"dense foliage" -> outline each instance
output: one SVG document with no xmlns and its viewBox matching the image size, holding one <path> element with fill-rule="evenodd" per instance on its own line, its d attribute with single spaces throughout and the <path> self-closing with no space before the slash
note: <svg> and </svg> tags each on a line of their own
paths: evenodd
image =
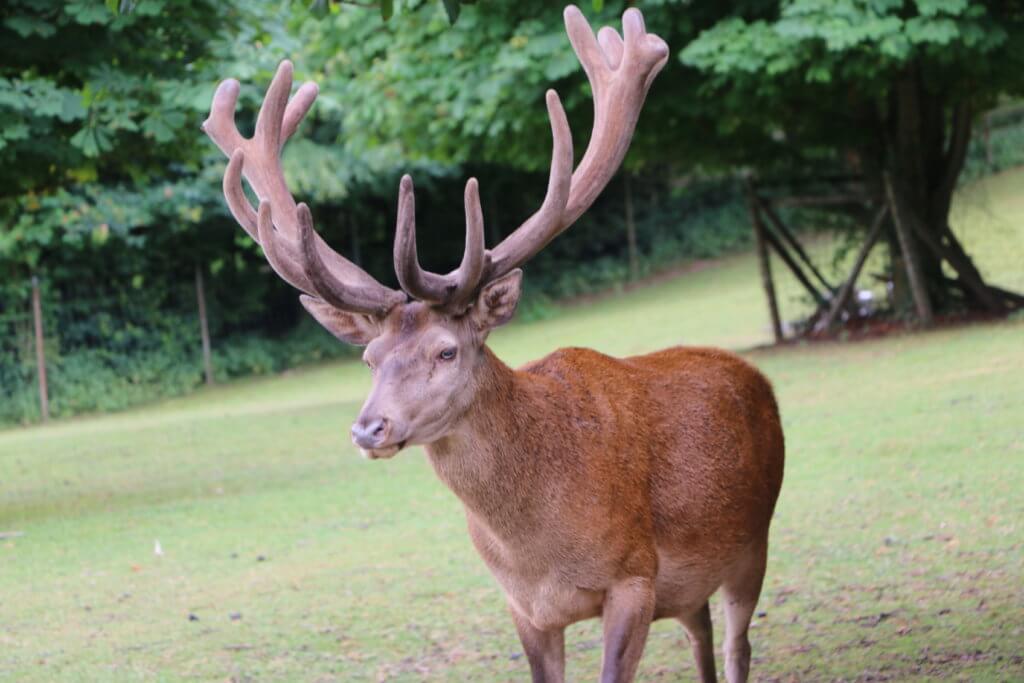
<svg viewBox="0 0 1024 683">
<path fill-rule="evenodd" d="M 680 52 L 681 60 L 704 73 L 703 95 L 718 102 L 721 119 L 728 125 L 760 132 L 761 144 L 738 149 L 740 156 L 763 166 L 765 150 L 770 150 L 776 165 L 791 168 L 822 166 L 859 175 L 872 196 L 885 198 L 890 183 L 898 211 L 910 229 L 906 248 L 915 253 L 926 289 L 925 295 L 939 311 L 964 307 L 997 312 L 1023 301 L 986 286 L 947 223 L 953 192 L 963 168 L 976 115 L 1007 96 L 1024 93 L 1024 3 L 997 0 L 785 0 L 723 10 L 718 20 Z M 943 264 L 957 275 L 951 280 Z"/>
<path fill-rule="evenodd" d="M 273 371 L 347 351 L 305 319 L 290 288 L 270 274 L 258 249 L 227 215 L 219 189 L 224 160 L 198 129 L 217 81 L 231 75 L 242 82 L 238 121 L 250 129 L 264 88 L 280 59 L 294 60 L 298 79 L 315 79 L 322 87 L 318 102 L 284 154 L 285 171 L 295 195 L 311 203 L 323 237 L 389 285 L 396 191 L 401 172 L 416 177 L 423 265 L 438 270 L 451 267 L 462 250 L 462 184 L 470 174 L 480 178 L 488 241 L 493 245 L 536 208 L 543 194 L 551 143 L 543 92 L 553 86 L 563 98 L 579 155 L 587 142 L 593 109 L 587 85 L 563 31 L 560 4 L 543 1 L 469 3 L 452 1 L 243 3 L 206 0 L 11 0 L 0 11 L 0 422 L 23 422 L 37 417 L 29 296 L 31 277 L 41 279 L 53 410 L 58 415 L 114 408 L 191 389 L 202 381 L 194 277 L 203 273 L 218 377 Z M 554 300 L 612 286 L 687 258 L 709 256 L 744 243 L 748 228 L 734 172 L 820 169 L 846 161 L 851 148 L 865 161 L 886 120 L 865 118 L 909 64 L 925 64 L 923 83 L 970 95 L 974 111 L 1019 87 L 1017 4 L 861 2 L 825 3 L 802 0 L 727 3 L 646 0 L 640 4 L 650 25 L 683 57 L 668 64 L 652 89 L 626 164 L 635 196 L 637 259 L 632 274 L 627 257 L 623 180 L 617 177 L 592 211 L 528 266 L 526 316 L 544 315 Z M 616 24 L 627 1 L 583 3 L 594 24 Z"/>
</svg>

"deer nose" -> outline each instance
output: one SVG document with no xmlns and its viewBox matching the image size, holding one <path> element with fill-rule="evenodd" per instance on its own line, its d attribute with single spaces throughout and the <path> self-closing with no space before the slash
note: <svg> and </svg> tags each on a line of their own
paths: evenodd
<svg viewBox="0 0 1024 683">
<path fill-rule="evenodd" d="M 384 443 L 388 435 L 390 423 L 386 418 L 378 418 L 370 420 L 358 419 L 351 428 L 352 439 L 355 444 L 361 448 L 371 449 L 379 446 Z"/>
</svg>

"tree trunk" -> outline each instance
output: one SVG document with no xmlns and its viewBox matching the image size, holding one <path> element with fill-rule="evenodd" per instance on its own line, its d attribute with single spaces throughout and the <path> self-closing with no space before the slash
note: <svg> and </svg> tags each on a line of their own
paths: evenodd
<svg viewBox="0 0 1024 683">
<path fill-rule="evenodd" d="M 895 195 L 890 177 L 886 174 L 884 179 L 887 198 L 894 228 L 896 232 L 917 314 L 918 321 L 926 327 L 933 325 L 933 309 L 927 284 L 923 278 L 923 272 L 921 268 L 921 252 L 912 232 L 904 217 L 904 211 Z"/>
<path fill-rule="evenodd" d="M 999 313 L 1013 305 L 1012 300 L 987 285 L 949 226 L 949 213 L 956 184 L 963 167 L 971 134 L 972 113 L 970 101 L 946 102 L 942 95 L 929 92 L 918 70 L 911 67 L 903 75 L 890 93 L 882 167 L 891 179 L 892 191 L 907 233 L 901 236 L 901 250 L 904 256 L 909 251 L 917 256 L 917 268 L 934 312 L 946 312 L 964 308 Z M 906 288 L 911 279 L 895 277 L 898 270 L 894 262 L 894 298 L 896 302 L 913 300 Z M 944 262 L 956 272 L 958 278 L 953 285 L 943 271 Z M 890 237 L 890 246 L 895 242 L 895 234 Z M 877 182 L 884 192 L 885 183 Z"/>
</svg>

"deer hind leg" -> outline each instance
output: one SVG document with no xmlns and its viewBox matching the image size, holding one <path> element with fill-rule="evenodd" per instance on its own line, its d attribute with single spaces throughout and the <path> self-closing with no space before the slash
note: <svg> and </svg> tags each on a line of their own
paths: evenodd
<svg viewBox="0 0 1024 683">
<path fill-rule="evenodd" d="M 702 683 L 713 683 L 717 680 L 714 653 L 712 623 L 709 605 L 706 601 L 698 610 L 679 619 L 688 635 L 696 665 L 699 678 Z"/>
<path fill-rule="evenodd" d="M 564 639 L 564 629 L 560 628 L 542 631 L 534 627 L 527 618 L 517 612 L 515 608 L 510 606 L 510 611 L 530 666 L 533 683 L 563 683 L 565 666 Z"/>
<path fill-rule="evenodd" d="M 604 638 L 601 683 L 629 683 L 633 681 L 642 654 L 653 616 L 655 601 L 653 582 L 648 578 L 634 577 L 619 583 L 607 591 L 602 613 Z"/>
<path fill-rule="evenodd" d="M 726 678 L 729 683 L 744 683 L 748 678 L 750 665 L 751 649 L 748 637 L 749 625 L 759 598 L 766 566 L 767 546 L 766 541 L 753 548 L 732 573 L 723 583 L 721 589 L 725 614 L 725 639 L 724 648 L 726 667 Z"/>
</svg>

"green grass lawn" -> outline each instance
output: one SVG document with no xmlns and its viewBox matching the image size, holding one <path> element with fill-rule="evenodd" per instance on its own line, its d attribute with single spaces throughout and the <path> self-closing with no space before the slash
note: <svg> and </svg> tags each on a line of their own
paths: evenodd
<svg viewBox="0 0 1024 683">
<path fill-rule="evenodd" d="M 362 366 L 349 363 L 312 368 L 275 378 L 238 382 L 144 409 L 0 433 L 0 634 L 0 679 L 21 681 L 200 680 L 528 680 L 529 674 L 498 588 L 470 545 L 458 500 L 438 482 L 418 449 L 379 463 L 360 459 L 346 434 L 370 380 Z M 775 382 L 785 423 L 788 459 L 764 592 L 752 633 L 756 680 L 1023 680 L 1024 672 L 1024 320 L 845 344 L 794 346 L 746 353 Z M 620 355 L 681 343 L 748 348 L 767 340 L 767 324 L 753 260 L 743 254 L 654 286 L 567 310 L 552 321 L 510 326 L 492 338 L 497 353 L 515 365 L 564 345 L 586 345 Z M 691 679 L 694 670 L 682 631 L 675 623 L 657 623 L 641 667 L 641 680 Z M 571 680 L 594 680 L 599 666 L 599 626 L 594 622 L 571 627 L 567 648 Z M 985 190 L 1019 208 L 1016 226 L 1024 222 L 1024 206 L 999 176 Z"/>
</svg>

